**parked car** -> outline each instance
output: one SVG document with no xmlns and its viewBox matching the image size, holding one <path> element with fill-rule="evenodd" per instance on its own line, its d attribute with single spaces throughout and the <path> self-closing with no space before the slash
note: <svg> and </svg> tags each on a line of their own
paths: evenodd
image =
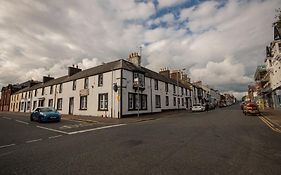
<svg viewBox="0 0 281 175">
<path fill-rule="evenodd" d="M 205 111 L 205 106 L 204 106 L 200 104 L 194 104 L 192 107 L 192 112 Z"/>
<path fill-rule="evenodd" d="M 246 115 L 250 114 L 255 115 L 260 115 L 260 112 L 257 105 L 255 103 L 251 102 L 247 103 L 246 103 L 243 108 L 243 113 Z"/>
<path fill-rule="evenodd" d="M 33 121 L 35 120 L 39 122 L 55 121 L 59 122 L 61 119 L 61 115 L 58 111 L 51 107 L 39 107 L 37 108 L 32 112 L 30 116 L 30 120 Z"/>
</svg>

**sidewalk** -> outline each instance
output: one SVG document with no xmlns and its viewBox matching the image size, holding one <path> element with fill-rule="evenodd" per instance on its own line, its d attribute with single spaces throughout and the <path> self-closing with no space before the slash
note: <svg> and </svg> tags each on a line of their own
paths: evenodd
<svg viewBox="0 0 281 175">
<path fill-rule="evenodd" d="M 175 116 L 181 113 L 185 113 L 189 111 L 183 110 L 179 110 L 181 111 L 167 111 L 159 113 L 149 114 L 143 114 L 138 117 L 137 115 L 134 115 L 119 119 L 113 118 L 98 117 L 92 116 L 87 116 L 69 115 L 64 114 L 63 113 L 62 118 L 68 120 L 73 120 L 86 122 L 95 123 L 111 124 L 130 123 L 134 123 L 152 120 L 157 120 L 155 119 L 170 117 Z"/>
<path fill-rule="evenodd" d="M 266 117 L 273 123 L 277 125 L 281 128 L 281 109 L 276 109 L 268 108 L 263 109 L 265 110 L 261 110 L 262 115 Z"/>
</svg>

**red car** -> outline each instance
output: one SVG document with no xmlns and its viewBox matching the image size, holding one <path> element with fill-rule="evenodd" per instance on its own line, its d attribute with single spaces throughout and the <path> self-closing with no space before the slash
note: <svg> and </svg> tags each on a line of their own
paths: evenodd
<svg viewBox="0 0 281 175">
<path fill-rule="evenodd" d="M 255 103 L 249 102 L 250 103 L 246 103 L 243 108 L 243 113 L 246 115 L 250 114 L 255 115 L 260 115 L 260 112 L 257 105 Z"/>
</svg>

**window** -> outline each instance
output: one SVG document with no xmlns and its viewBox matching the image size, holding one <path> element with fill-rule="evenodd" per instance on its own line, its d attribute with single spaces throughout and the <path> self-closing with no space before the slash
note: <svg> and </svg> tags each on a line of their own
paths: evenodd
<svg viewBox="0 0 281 175">
<path fill-rule="evenodd" d="M 48 107 L 53 107 L 53 99 L 49 99 L 48 103 Z"/>
<path fill-rule="evenodd" d="M 184 92 L 183 87 L 181 87 L 181 93 L 183 96 Z"/>
<path fill-rule="evenodd" d="M 28 94 L 28 98 L 31 98 L 31 92 L 29 90 Z"/>
<path fill-rule="evenodd" d="M 173 91 L 174 95 L 176 93 L 176 89 L 174 84 L 173 86 Z"/>
<path fill-rule="evenodd" d="M 27 110 L 30 110 L 30 101 L 28 101 L 27 104 Z"/>
<path fill-rule="evenodd" d="M 187 97 L 189 95 L 188 92 L 187 88 L 185 88 L 185 93 Z"/>
<path fill-rule="evenodd" d="M 133 110 L 134 108 L 134 94 L 133 93 L 129 93 L 128 96 L 128 108 L 129 110 Z"/>
<path fill-rule="evenodd" d="M 155 103 L 156 101 L 155 105 L 156 103 L 156 108 L 161 108 L 161 100 L 160 95 L 155 95 Z"/>
<path fill-rule="evenodd" d="M 44 107 L 44 99 L 40 99 L 42 100 L 39 100 L 38 105 L 38 107 Z"/>
<path fill-rule="evenodd" d="M 144 88 L 145 86 L 145 79 L 144 74 L 135 72 L 133 74 L 134 87 L 138 87 L 138 84 L 135 83 L 135 80 L 138 79 L 139 86 L 140 88 Z"/>
<path fill-rule="evenodd" d="M 176 97 L 173 97 L 173 105 L 176 106 Z"/>
<path fill-rule="evenodd" d="M 62 98 L 58 98 L 57 101 L 57 110 L 62 110 Z"/>
<path fill-rule="evenodd" d="M 43 96 L 44 94 L 44 88 L 43 86 L 41 95 Z"/>
<path fill-rule="evenodd" d="M 158 90 L 158 80 L 155 79 L 154 82 L 155 90 Z"/>
<path fill-rule="evenodd" d="M 103 74 L 99 74 L 98 77 L 98 85 L 99 87 L 103 86 Z"/>
<path fill-rule="evenodd" d="M 88 77 L 84 79 L 84 89 L 88 89 Z"/>
<path fill-rule="evenodd" d="M 21 102 L 20 110 L 24 110 L 24 102 Z"/>
<path fill-rule="evenodd" d="M 180 98 L 178 98 L 178 107 L 180 104 Z"/>
<path fill-rule="evenodd" d="M 53 85 L 51 85 L 50 88 L 50 94 L 53 94 Z"/>
<path fill-rule="evenodd" d="M 165 83 L 165 91 L 168 92 L 168 83 Z"/>
<path fill-rule="evenodd" d="M 72 90 L 76 90 L 76 80 L 73 80 L 72 89 Z"/>
<path fill-rule="evenodd" d="M 128 94 L 128 109 L 131 110 L 138 110 L 138 106 L 139 102 L 140 102 L 139 110 L 147 110 L 147 95 L 145 94 L 129 93 Z M 140 101 L 138 99 L 140 98 Z"/>
<path fill-rule="evenodd" d="M 103 111 L 107 111 L 108 109 L 108 94 L 106 93 L 104 94 L 99 94 L 99 99 L 98 97 L 99 103 L 99 105 L 98 110 Z"/>
<path fill-rule="evenodd" d="M 62 88 L 63 88 L 61 83 L 60 85 L 59 83 L 59 93 L 62 93 Z"/>
<path fill-rule="evenodd" d="M 37 101 L 33 101 L 33 111 L 37 106 Z"/>
<path fill-rule="evenodd" d="M 184 98 L 182 98 L 182 106 L 184 106 Z"/>
<path fill-rule="evenodd" d="M 86 110 L 87 108 L 87 96 L 81 96 L 80 99 L 80 110 Z"/>
<path fill-rule="evenodd" d="M 169 96 L 166 96 L 166 106 L 169 106 Z"/>
</svg>

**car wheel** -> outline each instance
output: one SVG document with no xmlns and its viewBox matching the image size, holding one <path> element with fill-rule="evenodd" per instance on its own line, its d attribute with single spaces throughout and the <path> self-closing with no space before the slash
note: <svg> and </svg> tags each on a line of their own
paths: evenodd
<svg viewBox="0 0 281 175">
<path fill-rule="evenodd" d="M 32 114 L 30 117 L 30 121 L 34 121 L 33 116 L 32 118 Z"/>
</svg>

